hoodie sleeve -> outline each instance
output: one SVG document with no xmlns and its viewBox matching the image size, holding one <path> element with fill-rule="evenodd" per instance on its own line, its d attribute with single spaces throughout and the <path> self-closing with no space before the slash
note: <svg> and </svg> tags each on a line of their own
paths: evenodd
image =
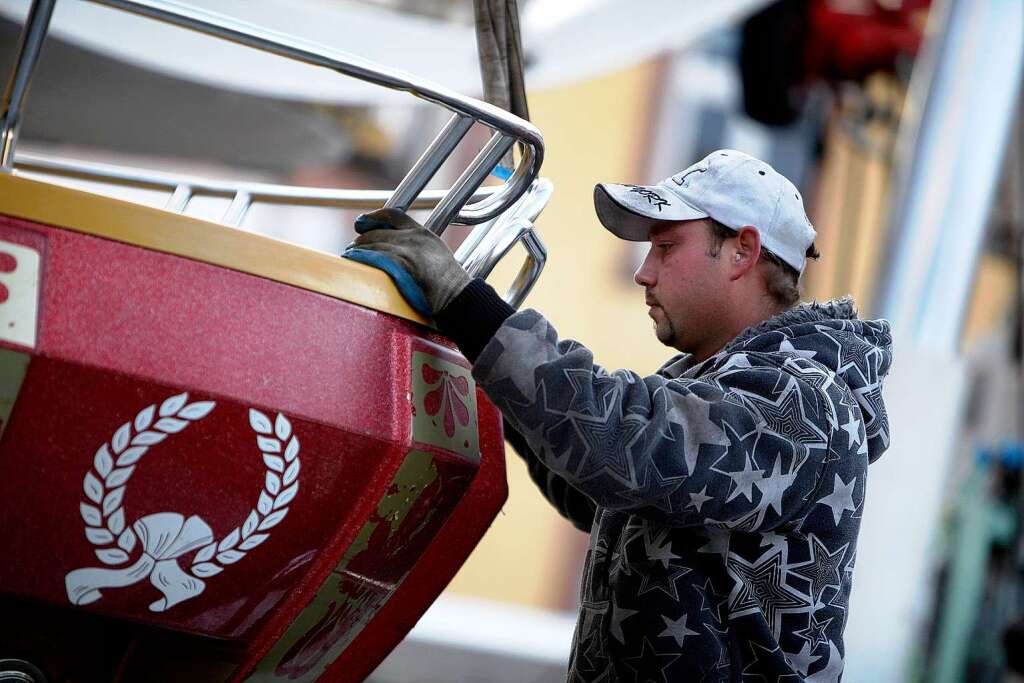
<svg viewBox="0 0 1024 683">
<path fill-rule="evenodd" d="M 506 439 L 527 466 L 529 475 L 545 497 L 559 513 L 579 530 L 589 533 L 592 529 L 596 508 L 595 503 L 588 497 L 568 484 L 566 479 L 554 473 L 530 448 L 523 437 L 505 419 L 504 424 L 504 434 Z"/>
<path fill-rule="evenodd" d="M 478 382 L 541 465 L 570 488 L 583 494 L 599 506 L 627 511 L 678 526 L 723 526 L 748 530 L 768 530 L 800 516 L 818 484 L 829 449 L 829 420 L 821 392 L 759 355 L 734 354 L 712 372 L 698 379 L 671 379 L 656 375 L 645 377 L 626 371 L 609 372 L 594 363 L 591 351 L 574 341 L 560 341 L 551 325 L 537 312 L 526 309 L 507 318 L 482 350 L 473 367 Z"/>
<path fill-rule="evenodd" d="M 470 361 L 474 362 L 507 318 L 514 314 L 515 310 L 500 298 L 485 281 L 476 278 L 444 309 L 435 315 L 436 325 L 455 342 Z M 536 454 L 512 424 L 507 419 L 503 421 L 504 438 L 527 466 L 529 475 L 545 497 L 559 513 L 581 531 L 589 532 L 593 524 L 596 506 L 590 498 L 574 488 L 563 478 L 552 472 Z"/>
</svg>

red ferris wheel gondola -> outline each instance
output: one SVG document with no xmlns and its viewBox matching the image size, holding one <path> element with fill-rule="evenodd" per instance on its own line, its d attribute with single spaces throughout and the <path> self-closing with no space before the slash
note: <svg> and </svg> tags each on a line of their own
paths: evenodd
<svg viewBox="0 0 1024 683">
<path fill-rule="evenodd" d="M 103 4 L 408 92 L 453 111 L 451 119 L 394 192 L 368 192 L 215 182 L 57 159 L 13 158 L 19 112 L 55 0 L 37 0 L 29 13 L 18 62 L 5 99 L 0 184 L 0 455 L 5 475 L 0 481 L 0 555 L 0 673 L 22 671 L 24 680 L 361 680 L 395 646 L 453 576 L 493 519 L 506 496 L 500 414 L 476 388 L 466 360 L 407 306 L 384 274 L 366 266 L 234 228 L 252 202 L 432 209 L 427 225 L 439 233 L 450 223 L 480 224 L 456 254 L 471 272 L 483 275 L 519 241 L 530 255 L 508 297 L 518 305 L 540 273 L 546 254 L 531 225 L 550 195 L 550 184 L 537 178 L 544 141 L 532 125 L 500 109 L 316 46 L 161 0 L 102 0 Z M 163 211 L 29 177 L 29 171 L 171 190 L 171 204 Z M 448 192 L 427 192 L 423 189 L 474 123 L 491 128 L 492 137 Z M 228 196 L 233 200 L 222 225 L 181 215 L 191 196 Z M 502 187 L 480 188 L 485 178 L 514 145 L 520 149 L 518 166 Z"/>
</svg>

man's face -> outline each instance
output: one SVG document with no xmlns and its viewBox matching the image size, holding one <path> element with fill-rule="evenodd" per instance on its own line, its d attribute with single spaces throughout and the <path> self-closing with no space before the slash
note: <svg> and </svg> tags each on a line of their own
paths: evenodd
<svg viewBox="0 0 1024 683">
<path fill-rule="evenodd" d="M 729 279 L 721 258 L 709 256 L 709 233 L 702 219 L 661 224 L 650 231 L 650 250 L 634 277 L 634 281 L 645 288 L 645 300 L 650 308 L 649 313 L 653 320 L 657 338 L 664 344 L 685 352 L 700 354 L 710 339 L 716 338 L 719 331 L 720 307 Z"/>
</svg>

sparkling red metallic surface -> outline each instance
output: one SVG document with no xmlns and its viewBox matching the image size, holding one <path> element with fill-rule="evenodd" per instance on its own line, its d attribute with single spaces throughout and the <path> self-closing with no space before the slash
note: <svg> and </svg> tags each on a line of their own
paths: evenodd
<svg viewBox="0 0 1024 683">
<path fill-rule="evenodd" d="M 42 254 L 38 342 L 0 446 L 5 477 L 0 478 L 0 554 L 14 560 L 0 564 L 0 607 L 57 615 L 40 637 L 90 642 L 80 630 L 113 627 L 134 639 L 179 631 L 190 643 L 187 656 L 240 662 L 239 677 L 265 654 L 328 576 L 374 511 L 413 443 L 410 423 L 410 353 L 413 345 L 450 343 L 416 324 L 311 292 L 191 260 L 0 216 L 0 239 L 30 246 Z M 158 593 L 148 580 L 127 587 L 104 589 L 98 602 L 72 609 L 63 582 L 68 571 L 101 565 L 82 529 L 83 482 L 97 448 L 140 411 L 184 390 L 192 401 L 216 401 L 210 414 L 148 450 L 125 488 L 124 505 L 128 524 L 147 514 L 171 511 L 202 516 L 217 540 L 242 523 L 260 495 L 266 472 L 248 416 L 248 408 L 287 416 L 301 444 L 299 489 L 284 520 L 271 530 L 270 538 L 206 583 L 202 594 L 159 613 L 147 609 Z M 454 574 L 496 514 L 506 495 L 499 415 L 478 392 L 481 463 L 439 451 L 438 511 L 452 510 L 415 539 L 376 539 L 356 573 L 399 588 L 321 680 L 360 680 L 393 647 Z M 146 671 L 145 658 L 162 656 L 158 646 L 140 647 L 134 655 L 107 642 L 110 658 L 120 658 L 121 671 Z"/>
</svg>

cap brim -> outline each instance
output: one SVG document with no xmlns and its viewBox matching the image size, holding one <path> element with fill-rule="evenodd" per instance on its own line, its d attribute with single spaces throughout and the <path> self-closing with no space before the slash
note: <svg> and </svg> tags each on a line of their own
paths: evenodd
<svg viewBox="0 0 1024 683">
<path fill-rule="evenodd" d="M 644 186 L 598 183 L 594 190 L 594 200 L 596 213 L 603 226 L 621 239 L 632 241 L 647 241 L 651 227 L 660 222 L 705 219 L 709 215 L 685 203 L 682 199 L 659 186 Z"/>
</svg>

